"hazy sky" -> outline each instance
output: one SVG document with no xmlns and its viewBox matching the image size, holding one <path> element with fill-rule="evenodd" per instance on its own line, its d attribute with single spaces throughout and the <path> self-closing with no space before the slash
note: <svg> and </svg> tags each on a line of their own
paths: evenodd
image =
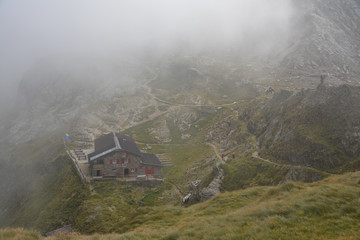
<svg viewBox="0 0 360 240">
<path fill-rule="evenodd" d="M 153 46 L 162 49 L 170 49 L 179 42 L 186 42 L 195 47 L 233 45 L 239 45 L 256 39 L 261 42 L 256 47 L 267 49 L 267 43 L 279 41 L 279 36 L 286 37 L 292 12 L 291 0 L 147 0 L 0 0 L 0 101 L 6 94 L 14 95 L 13 91 L 3 91 L 11 86 L 13 90 L 26 69 L 43 56 L 55 56 L 59 54 L 104 54 L 124 49 L 140 49 Z"/>
</svg>

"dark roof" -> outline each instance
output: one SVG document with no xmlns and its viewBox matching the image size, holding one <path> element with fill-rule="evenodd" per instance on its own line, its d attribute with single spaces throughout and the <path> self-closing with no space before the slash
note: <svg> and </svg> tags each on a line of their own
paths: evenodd
<svg viewBox="0 0 360 240">
<path fill-rule="evenodd" d="M 105 135 L 98 137 L 100 138 L 95 139 L 94 144 L 95 142 L 95 152 L 101 152 L 101 151 L 109 149 L 115 147 L 115 143 L 113 137 L 113 133 L 110 133 Z"/>
<path fill-rule="evenodd" d="M 142 153 L 143 157 L 142 159 L 142 163 L 145 165 L 162 166 L 161 162 L 160 161 L 156 155 L 154 154 Z"/>
<path fill-rule="evenodd" d="M 121 148 L 130 153 L 136 154 L 137 155 L 141 155 L 141 153 L 137 146 L 135 142 L 131 137 L 117 133 L 116 135 L 118 139 L 119 143 L 121 147 Z"/>
<path fill-rule="evenodd" d="M 109 153 L 117 150 L 121 150 L 137 155 L 142 156 L 142 154 L 138 148 L 135 142 L 131 137 L 117 133 L 118 134 L 113 133 L 109 133 L 98 138 L 94 140 L 95 148 L 94 146 L 95 150 L 94 152 L 89 154 L 88 157 L 89 161 L 94 160 L 98 157 L 94 159 L 90 158 L 95 156 L 103 154 L 105 155 Z"/>
</svg>

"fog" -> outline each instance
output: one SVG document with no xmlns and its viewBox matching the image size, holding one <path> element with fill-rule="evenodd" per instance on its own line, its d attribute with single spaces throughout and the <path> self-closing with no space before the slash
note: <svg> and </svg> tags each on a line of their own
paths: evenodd
<svg viewBox="0 0 360 240">
<path fill-rule="evenodd" d="M 118 54 L 140 52 L 151 49 L 158 54 L 164 54 L 171 51 L 181 45 L 197 51 L 206 48 L 225 49 L 229 47 L 248 49 L 255 53 L 262 54 L 267 52 L 276 45 L 286 41 L 289 31 L 291 18 L 293 11 L 290 0 L 191 0 L 70 0 L 1 0 L 0 5 L 0 96 L 1 106 L 9 106 L 8 101 L 16 95 L 16 88 L 24 73 L 28 69 L 41 58 L 50 56 L 54 57 L 63 56 L 90 56 Z"/>
</svg>

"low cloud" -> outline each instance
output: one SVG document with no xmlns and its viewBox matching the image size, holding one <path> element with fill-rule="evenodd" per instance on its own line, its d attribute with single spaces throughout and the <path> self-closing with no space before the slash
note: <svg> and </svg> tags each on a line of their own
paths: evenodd
<svg viewBox="0 0 360 240">
<path fill-rule="evenodd" d="M 257 54 L 265 53 L 278 44 L 286 40 L 289 30 L 289 24 L 293 11 L 290 0 L 226 0 L 222 1 L 214 0 L 154 0 L 150 1 L 142 0 L 59 0 L 55 1 L 39 0 L 24 1 L 20 0 L 2 0 L 0 4 L 0 94 L 4 97 L 8 92 L 11 96 L 24 71 L 41 58 L 45 56 L 71 55 L 89 55 L 118 53 L 135 51 L 140 52 L 144 49 L 153 48 L 160 52 L 167 52 L 180 44 L 184 44 L 196 50 L 200 50 L 204 48 L 228 48 L 249 49 Z"/>
</svg>

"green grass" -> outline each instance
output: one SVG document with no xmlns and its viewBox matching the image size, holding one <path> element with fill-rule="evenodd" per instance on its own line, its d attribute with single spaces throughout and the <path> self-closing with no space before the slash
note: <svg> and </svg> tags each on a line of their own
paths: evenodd
<svg viewBox="0 0 360 240">
<path fill-rule="evenodd" d="M 6 193 L 4 197 L 0 201 L 0 205 L 1 209 L 6 209 L 0 218 L 0 226 L 18 226 L 35 228 L 44 232 L 63 225 L 65 223 L 69 224 L 74 223 L 78 208 L 84 198 L 86 197 L 87 191 L 80 181 L 73 167 L 70 159 L 64 153 L 64 147 L 62 143 L 62 134 L 53 133 L 36 139 L 23 144 L 16 145 L 10 149 L 3 150 L 1 158 L 6 159 L 9 155 L 11 159 L 8 165 L 3 166 L 0 171 L 1 173 L 1 191 Z M 10 192 L 5 184 L 11 184 Z"/>
<path fill-rule="evenodd" d="M 278 166 L 258 160 L 259 159 L 252 158 L 250 152 L 247 155 L 232 159 L 227 162 L 228 163 L 221 166 L 224 170 L 225 177 L 222 186 L 223 190 L 229 191 L 244 188 L 251 186 L 262 185 L 276 185 L 280 183 L 283 179 L 290 168 Z"/>
<path fill-rule="evenodd" d="M 256 187 L 220 194 L 206 202 L 194 205 L 186 208 L 170 206 L 148 207 L 138 209 L 136 213 L 119 227 L 131 229 L 131 231 L 121 234 L 91 235 L 90 236 L 73 234 L 55 239 L 153 239 L 294 239 L 358 239 L 360 232 L 360 213 L 359 204 L 360 194 L 359 190 L 360 172 L 355 172 L 343 175 L 333 176 L 319 182 L 309 184 L 299 183 L 288 183 L 274 187 Z M 14 230 L 4 229 L 0 234 L 7 234 L 12 239 L 16 239 L 16 235 L 25 234 L 20 230 Z"/>
<path fill-rule="evenodd" d="M 0 230 L 0 239 L 3 240 L 36 240 L 43 239 L 43 238 L 39 232 L 35 231 L 21 229 L 17 228 L 19 229 L 4 229 Z"/>
<path fill-rule="evenodd" d="M 203 138 L 205 127 L 209 125 L 213 120 L 216 114 L 212 107 L 203 107 L 194 109 L 187 107 L 183 107 L 181 110 L 181 114 L 188 113 L 195 113 L 198 119 L 191 123 L 191 127 L 185 131 L 181 132 L 178 126 L 174 122 L 175 118 L 172 112 L 170 112 L 169 116 L 165 115 L 160 116 L 153 120 L 128 129 L 123 132 L 125 134 L 130 135 L 139 142 L 148 143 L 161 143 L 154 138 L 151 134 L 149 130 L 159 125 L 162 120 L 166 119 L 167 123 L 167 127 L 169 128 L 171 139 L 172 139 L 170 143 L 188 143 L 189 141 L 194 142 L 202 142 Z M 188 139 L 182 139 L 181 136 L 183 134 L 190 134 L 192 138 Z"/>
<path fill-rule="evenodd" d="M 197 109 L 185 108 L 183 110 L 184 114 L 189 111 L 197 113 L 197 119 L 188 130 L 183 133 L 191 134 L 191 138 L 186 140 L 181 139 L 181 133 L 177 126 L 174 124 L 172 119 L 168 120 L 168 125 L 172 139 L 171 143 L 157 143 L 150 135 L 148 129 L 162 119 L 162 116 L 156 119 L 124 131 L 124 133 L 132 135 L 137 141 L 147 143 L 153 147 L 150 153 L 159 154 L 164 154 L 172 161 L 173 165 L 172 167 L 165 167 L 162 172 L 165 178 L 165 183 L 171 184 L 175 189 L 179 190 L 181 194 L 186 195 L 188 190 L 188 184 L 192 181 L 202 178 L 211 172 L 213 161 L 205 161 L 206 158 L 209 158 L 215 154 L 212 149 L 204 143 L 204 138 L 207 132 L 207 127 L 219 119 L 218 113 L 214 112 L 213 109 L 205 107 Z M 179 202 L 180 198 L 179 196 L 175 202 Z M 171 201 L 175 200 L 167 199 Z"/>
<path fill-rule="evenodd" d="M 123 134 L 129 135 L 133 137 L 136 141 L 148 143 L 159 143 L 155 139 L 151 137 L 149 132 L 148 130 L 153 126 L 153 122 L 160 118 L 159 116 L 158 118 L 154 119 L 156 120 L 146 122 L 135 127 L 127 129 L 128 130 L 123 131 Z"/>
<path fill-rule="evenodd" d="M 124 131 L 138 141 L 152 146 L 151 153 L 164 154 L 172 160 L 173 166 L 163 168 L 164 183 L 152 188 L 139 187 L 119 181 L 93 182 L 94 191 L 90 193 L 82 186 L 68 159 L 63 153 L 63 145 L 52 137 L 41 139 L 10 150 L 16 163 L 22 161 L 16 168 L 29 161 L 32 165 L 26 165 L 21 174 L 27 173 L 26 167 L 35 168 L 36 178 L 41 177 L 41 181 L 29 184 L 29 188 L 11 208 L 8 216 L 14 213 L 9 225 L 33 227 L 43 232 L 71 223 L 77 232 L 96 235 L 83 236 L 74 234 L 57 239 L 298 239 L 350 239 L 358 236 L 360 215 L 359 208 L 359 190 L 360 174 L 356 173 L 339 176 L 334 176 L 315 184 L 288 183 L 275 187 L 264 187 L 270 185 L 278 185 L 283 179 L 289 169 L 255 159 L 251 157 L 252 150 L 244 154 L 252 142 L 255 146 L 255 141 L 248 132 L 248 124 L 238 120 L 237 133 L 232 136 L 232 140 L 243 139 L 244 143 L 228 151 L 236 151 L 237 158 L 228 160 L 222 167 L 225 174 L 222 186 L 223 193 L 206 202 L 190 206 L 186 208 L 180 206 L 182 197 L 188 193 L 188 183 L 200 178 L 205 186 L 212 181 L 212 171 L 215 160 L 213 149 L 204 143 L 204 138 L 211 126 L 227 116 L 237 117 L 234 109 L 240 110 L 248 104 L 241 103 L 223 108 L 217 111 L 213 108 L 182 108 L 182 112 L 196 112 L 197 118 L 190 128 L 182 133 L 174 123 L 175 115 L 162 116 Z M 168 143 L 160 143 L 152 137 L 148 130 L 166 118 L 172 140 Z M 315 131 L 305 128 L 299 128 L 299 133 L 310 142 L 321 144 L 327 147 L 332 146 L 320 128 Z M 13 239 L 20 238 L 28 233 L 19 230 L 6 229 L 0 232 L 4 236 Z M 221 95 L 232 85 L 228 83 L 220 88 L 214 102 L 225 102 Z M 255 112 L 263 105 L 264 97 L 250 106 Z M 192 138 L 185 140 L 181 139 L 181 133 L 191 134 Z M 242 94 L 236 97 L 235 91 L 226 101 L 246 96 Z M 360 160 L 356 158 L 350 163 L 355 166 L 359 164 Z M 155 108 L 150 108 L 142 117 L 152 113 Z M 178 101 L 183 100 L 184 95 L 179 95 Z M 36 232 L 29 235 L 39 238 Z M 103 233 L 108 235 L 94 234 Z"/>
</svg>

